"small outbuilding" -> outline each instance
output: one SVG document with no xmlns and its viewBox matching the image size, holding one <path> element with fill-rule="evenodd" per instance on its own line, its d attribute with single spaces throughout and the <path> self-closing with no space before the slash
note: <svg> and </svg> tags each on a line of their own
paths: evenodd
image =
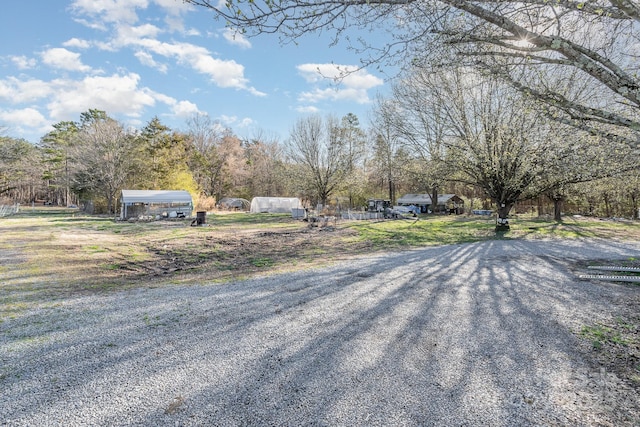
<svg viewBox="0 0 640 427">
<path fill-rule="evenodd" d="M 454 194 L 444 194 L 438 195 L 437 204 L 436 206 L 432 206 L 432 201 L 430 195 L 426 194 L 407 194 L 397 199 L 397 204 L 401 206 L 411 206 L 411 205 L 419 207 L 421 212 L 425 213 L 429 211 L 440 213 L 460 214 L 464 213 L 464 200 Z"/>
<path fill-rule="evenodd" d="M 254 197 L 251 202 L 250 213 L 292 213 L 294 209 L 302 209 L 303 207 L 299 198 L 275 197 Z"/>
<path fill-rule="evenodd" d="M 174 218 L 183 218 L 192 216 L 193 208 L 193 201 L 190 193 L 182 190 L 122 190 L 120 202 L 121 204 L 121 210 L 120 219 L 125 220 L 132 218 L 149 217 Z"/>
<path fill-rule="evenodd" d="M 228 210 L 245 210 L 245 211 L 250 209 L 251 204 L 248 200 L 241 198 L 237 198 L 225 197 L 220 200 L 217 204 L 218 208 Z"/>
<path fill-rule="evenodd" d="M 383 212 L 388 208 L 391 206 L 390 200 L 386 199 L 368 199 L 367 202 L 367 211 L 372 212 Z"/>
</svg>

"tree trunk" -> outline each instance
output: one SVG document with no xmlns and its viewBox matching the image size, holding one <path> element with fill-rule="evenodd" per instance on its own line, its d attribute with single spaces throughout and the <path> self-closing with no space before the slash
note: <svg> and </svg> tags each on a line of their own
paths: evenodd
<svg viewBox="0 0 640 427">
<path fill-rule="evenodd" d="M 562 221 L 562 212 L 563 198 L 555 197 L 554 199 L 553 197 L 554 209 L 554 220 L 559 222 Z"/>
<path fill-rule="evenodd" d="M 396 195 L 395 188 L 395 182 L 389 176 L 389 197 L 390 203 L 395 204 Z"/>
<path fill-rule="evenodd" d="M 508 219 L 508 215 L 514 203 L 498 203 L 498 215 L 496 221 L 496 225 L 495 232 L 505 231 L 509 231 L 510 227 Z"/>
<path fill-rule="evenodd" d="M 605 210 L 606 216 L 607 218 L 611 217 L 611 209 L 610 202 L 608 194 L 604 193 L 606 194 L 603 194 L 603 199 L 605 206 Z"/>
<path fill-rule="evenodd" d="M 538 217 L 540 217 L 544 215 L 544 209 L 543 204 L 542 197 L 538 197 L 537 201 L 537 205 Z"/>
<path fill-rule="evenodd" d="M 438 203 L 438 187 L 436 186 L 434 186 L 432 190 L 431 199 L 431 204 L 433 213 L 435 214 L 437 209 Z"/>
</svg>

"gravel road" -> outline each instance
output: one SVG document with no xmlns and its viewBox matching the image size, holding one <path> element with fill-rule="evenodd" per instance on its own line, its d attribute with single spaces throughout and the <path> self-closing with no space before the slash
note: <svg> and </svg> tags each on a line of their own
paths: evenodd
<svg viewBox="0 0 640 427">
<path fill-rule="evenodd" d="M 624 381 L 587 360 L 584 345 L 577 333 L 585 325 L 639 311 L 640 287 L 577 279 L 577 260 L 640 258 L 640 243 L 587 240 L 500 240 L 361 257 L 329 267 L 220 285 L 201 284 L 139 289 L 99 295 L 75 296 L 43 303 L 37 308 L 0 322 L 0 426 L 531 426 L 640 426 L 640 400 L 637 391 Z"/>
</svg>

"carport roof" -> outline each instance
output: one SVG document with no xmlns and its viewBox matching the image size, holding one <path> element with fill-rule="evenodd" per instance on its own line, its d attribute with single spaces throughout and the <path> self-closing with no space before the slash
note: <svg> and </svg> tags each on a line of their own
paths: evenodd
<svg viewBox="0 0 640 427">
<path fill-rule="evenodd" d="M 122 190 L 122 194 L 121 199 L 123 204 L 140 203 L 192 203 L 192 198 L 189 192 L 181 190 Z"/>
</svg>

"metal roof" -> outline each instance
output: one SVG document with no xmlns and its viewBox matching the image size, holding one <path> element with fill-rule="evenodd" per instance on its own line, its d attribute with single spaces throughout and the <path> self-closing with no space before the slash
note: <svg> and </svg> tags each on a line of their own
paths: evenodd
<svg viewBox="0 0 640 427">
<path fill-rule="evenodd" d="M 402 204 L 429 205 L 432 203 L 430 195 L 426 194 L 407 194 L 397 199 L 397 203 Z M 454 194 L 442 194 L 438 196 L 438 204 L 443 204 L 447 202 L 457 196 Z"/>
<path fill-rule="evenodd" d="M 122 194 L 121 197 L 122 203 L 128 204 L 135 203 L 192 203 L 192 198 L 189 192 L 181 190 L 122 190 Z"/>
</svg>

